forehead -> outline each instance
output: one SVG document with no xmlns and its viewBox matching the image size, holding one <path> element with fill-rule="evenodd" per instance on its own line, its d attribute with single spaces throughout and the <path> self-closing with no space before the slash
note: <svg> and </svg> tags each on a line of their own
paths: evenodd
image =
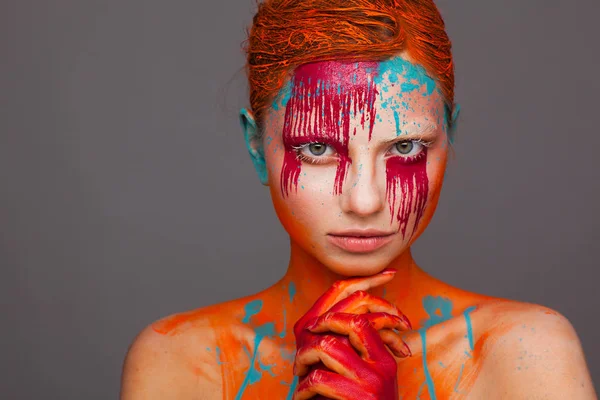
<svg viewBox="0 0 600 400">
<path fill-rule="evenodd" d="M 291 100 L 293 104 L 286 110 L 288 119 L 306 118 L 306 114 L 313 114 L 316 107 L 322 115 L 326 111 L 336 110 L 341 111 L 337 116 L 341 119 L 359 117 L 364 122 L 365 118 L 372 119 L 368 125 L 373 129 L 373 124 L 391 123 L 397 134 L 401 134 L 413 124 L 432 122 L 439 126 L 443 125 L 445 115 L 443 98 L 434 80 L 428 76 L 424 68 L 401 57 L 395 57 L 381 62 L 371 61 L 350 62 L 344 61 L 329 61 L 309 63 L 298 67 L 272 103 L 275 111 L 287 107 Z M 342 109 L 346 109 L 350 115 L 345 115 Z M 298 107 L 298 103 L 302 103 L 304 107 Z"/>
</svg>

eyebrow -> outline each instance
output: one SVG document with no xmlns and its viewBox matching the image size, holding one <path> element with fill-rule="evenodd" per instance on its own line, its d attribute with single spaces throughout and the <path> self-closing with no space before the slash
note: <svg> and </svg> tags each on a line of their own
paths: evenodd
<svg viewBox="0 0 600 400">
<path fill-rule="evenodd" d="M 381 142 L 383 144 L 391 144 L 400 141 L 415 139 L 420 139 L 428 141 L 434 140 L 437 137 L 438 125 L 431 122 L 420 123 L 412 124 L 408 126 L 400 132 L 396 132 L 396 137 L 391 139 L 386 140 Z"/>
</svg>

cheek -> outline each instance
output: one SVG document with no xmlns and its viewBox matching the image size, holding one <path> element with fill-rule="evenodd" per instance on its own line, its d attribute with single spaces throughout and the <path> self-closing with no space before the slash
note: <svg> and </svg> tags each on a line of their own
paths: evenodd
<svg viewBox="0 0 600 400">
<path fill-rule="evenodd" d="M 415 217 L 414 227 L 418 225 L 423 215 L 427 201 L 429 190 L 429 181 L 427 171 L 427 150 L 425 150 L 421 159 L 413 163 L 407 165 L 399 158 L 395 157 L 389 159 L 386 163 L 386 194 L 390 209 L 391 219 L 391 223 L 397 222 L 402 235 L 405 237 L 410 219 L 414 213 Z"/>
</svg>

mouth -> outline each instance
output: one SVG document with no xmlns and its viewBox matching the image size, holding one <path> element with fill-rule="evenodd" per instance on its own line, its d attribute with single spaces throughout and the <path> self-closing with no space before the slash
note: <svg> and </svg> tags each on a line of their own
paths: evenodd
<svg viewBox="0 0 600 400">
<path fill-rule="evenodd" d="M 329 242 L 345 251 L 352 253 L 369 253 L 379 249 L 391 242 L 395 233 L 396 232 L 388 232 L 371 229 L 365 230 L 350 230 L 331 233 L 327 235 Z"/>
</svg>

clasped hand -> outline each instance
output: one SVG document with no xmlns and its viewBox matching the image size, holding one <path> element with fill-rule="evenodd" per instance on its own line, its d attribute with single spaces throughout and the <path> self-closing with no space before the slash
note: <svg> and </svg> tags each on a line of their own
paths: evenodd
<svg viewBox="0 0 600 400">
<path fill-rule="evenodd" d="M 372 288 L 389 282 L 395 274 L 395 270 L 386 270 L 376 275 L 339 281 L 320 297 L 305 315 L 298 320 L 294 327 L 297 349 L 293 373 L 301 378 L 294 395 L 295 400 L 313 399 L 376 400 L 398 400 L 397 363 L 395 356 L 401 359 L 410 355 L 410 351 L 397 332 L 411 329 L 410 323 L 397 307 L 384 299 L 371 295 L 367 291 Z"/>
</svg>

